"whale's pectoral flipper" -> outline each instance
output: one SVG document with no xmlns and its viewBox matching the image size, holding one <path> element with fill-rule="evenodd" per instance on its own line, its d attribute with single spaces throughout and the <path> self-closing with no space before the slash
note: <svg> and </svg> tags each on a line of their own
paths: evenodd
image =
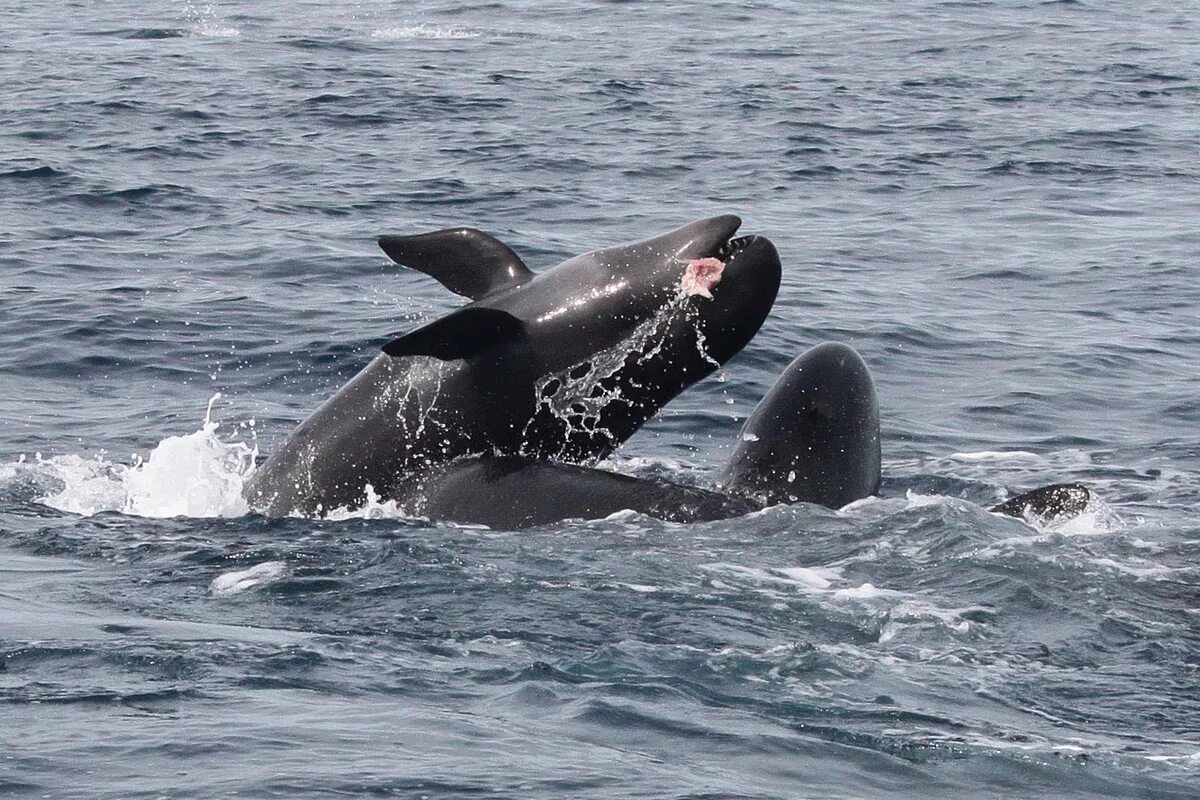
<svg viewBox="0 0 1200 800">
<path fill-rule="evenodd" d="M 514 251 L 501 241 L 477 229 L 463 227 L 410 236 L 384 236 L 379 239 L 380 246 L 389 257 L 397 263 L 429 275 L 457 294 L 476 300 L 500 290 L 521 284 L 532 278 L 533 274 Z"/>
<path fill-rule="evenodd" d="M 1022 494 L 990 509 L 991 512 L 1019 518 L 1031 516 L 1046 522 L 1076 517 L 1085 510 L 1090 500 L 1090 492 L 1085 486 L 1075 483 L 1056 484 L 1038 488 Z"/>
<path fill-rule="evenodd" d="M 429 356 L 447 361 L 471 358 L 502 341 L 517 337 L 522 333 L 523 326 L 520 320 L 507 312 L 489 308 L 467 307 L 395 339 L 382 347 L 383 352 L 392 357 L 413 356 Z"/>
</svg>

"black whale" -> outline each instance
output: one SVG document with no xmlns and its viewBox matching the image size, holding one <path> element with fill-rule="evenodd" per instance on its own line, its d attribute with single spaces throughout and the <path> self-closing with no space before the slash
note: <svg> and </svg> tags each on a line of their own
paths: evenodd
<svg viewBox="0 0 1200 800">
<path fill-rule="evenodd" d="M 410 513 L 438 520 L 484 525 L 501 529 L 517 529 L 571 519 L 598 519 L 626 509 L 672 522 L 690 523 L 740 516 L 773 504 L 805 502 L 836 508 L 879 492 L 881 469 L 878 406 L 873 383 L 864 362 L 853 349 L 843 344 L 824 343 L 795 358 L 748 419 L 721 478 L 721 492 L 661 480 L 635 477 L 603 470 L 518 457 L 479 456 L 460 459 L 430 471 L 405 499 Z M 1091 494 L 1080 484 L 1057 484 L 1029 491 L 991 509 L 997 513 L 1047 522 L 1075 517 L 1086 509 Z"/>
<path fill-rule="evenodd" d="M 702 220 L 649 240 L 583 254 L 535 276 L 506 245 L 480 231 L 464 228 L 406 237 L 383 237 L 379 244 L 398 263 L 425 272 L 473 302 L 394 341 L 343 388 L 316 410 L 254 474 L 243 492 L 252 510 L 271 515 L 315 514 L 362 505 L 369 485 L 383 498 L 400 496 L 427 470 L 462 456 L 483 454 L 585 462 L 606 456 L 674 396 L 737 354 L 759 329 L 775 300 L 782 270 L 772 242 L 759 236 L 735 237 L 741 220 L 729 215 Z"/>
</svg>

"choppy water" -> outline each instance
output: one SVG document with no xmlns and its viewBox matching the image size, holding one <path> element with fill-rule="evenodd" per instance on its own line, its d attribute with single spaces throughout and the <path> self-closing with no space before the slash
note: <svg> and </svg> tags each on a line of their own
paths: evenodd
<svg viewBox="0 0 1200 800">
<path fill-rule="evenodd" d="M 1200 7 L 1195 2 L 647 3 L 290 3 L 6 3 L 0 20 L 0 794 L 60 797 L 378 796 L 623 797 L 1200 797 L 1199 313 Z M 390 333 L 454 307 L 456 299 L 424 277 L 388 265 L 373 237 L 467 223 L 503 237 L 535 267 L 726 211 L 775 240 L 785 263 L 784 289 L 763 333 L 717 377 L 689 390 L 617 453 L 617 469 L 705 483 L 725 457 L 739 424 L 792 356 L 828 337 L 853 343 L 872 368 L 882 400 L 886 495 L 844 511 L 780 507 L 740 520 L 684 527 L 626 515 L 520 533 L 426 526 L 378 504 L 353 518 L 322 521 L 241 517 L 238 476 L 365 362 Z M 1044 530 L 982 510 L 1005 492 L 1062 480 L 1087 482 L 1098 498 L 1085 518 Z"/>
</svg>

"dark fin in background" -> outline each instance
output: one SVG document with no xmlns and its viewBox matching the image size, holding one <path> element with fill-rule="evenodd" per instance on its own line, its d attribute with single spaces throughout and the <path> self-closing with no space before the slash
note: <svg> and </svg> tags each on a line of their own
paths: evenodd
<svg viewBox="0 0 1200 800">
<path fill-rule="evenodd" d="M 1090 500 L 1090 491 L 1082 484 L 1055 484 L 1035 489 L 1017 496 L 990 509 L 991 512 L 1018 518 L 1032 516 L 1044 521 L 1050 521 L 1073 518 L 1084 512 Z"/>
<path fill-rule="evenodd" d="M 476 300 L 494 292 L 524 283 L 534 275 L 514 251 L 501 241 L 481 231 L 470 228 L 457 228 L 410 236 L 382 236 L 378 242 L 386 254 L 398 264 L 424 273 L 434 278 L 454 293 Z"/>
<path fill-rule="evenodd" d="M 382 351 L 391 357 L 416 356 L 429 356 L 448 361 L 471 358 L 500 342 L 521 335 L 523 328 L 521 321 L 509 313 L 495 309 L 466 307 L 400 337 L 383 346 Z"/>
</svg>

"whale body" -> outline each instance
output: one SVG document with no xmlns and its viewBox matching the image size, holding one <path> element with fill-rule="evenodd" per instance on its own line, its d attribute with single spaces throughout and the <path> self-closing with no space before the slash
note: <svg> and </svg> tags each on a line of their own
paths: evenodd
<svg viewBox="0 0 1200 800">
<path fill-rule="evenodd" d="M 756 333 L 774 303 L 782 269 L 773 243 L 761 236 L 736 236 L 741 219 L 727 215 L 705 219 L 644 241 L 583 254 L 535 275 L 507 245 L 480 231 L 465 227 L 412 236 L 384 236 L 379 244 L 394 261 L 427 274 L 473 302 L 389 342 L 375 359 L 305 420 L 248 481 L 244 494 L 252 510 L 271 515 L 315 514 L 362 505 L 369 485 L 383 499 L 406 495 L 425 472 L 457 458 L 481 454 L 586 463 L 605 457 L 678 393 L 731 359 Z"/>
<path fill-rule="evenodd" d="M 807 502 L 835 509 L 878 493 L 881 480 L 878 404 L 872 379 L 862 358 L 848 345 L 823 342 L 795 359 L 761 400 L 743 428 L 716 490 L 580 466 L 518 457 L 475 456 L 449 462 L 428 473 L 406 498 L 406 509 L 411 515 L 449 522 L 486 525 L 498 529 L 519 529 L 573 519 L 597 519 L 628 510 L 670 522 L 693 523 L 736 517 L 777 504 Z M 992 508 L 992 512 L 1042 523 L 1063 521 L 1083 513 L 1090 501 L 1090 492 L 1081 484 L 1056 484 L 1028 491 Z"/>
<path fill-rule="evenodd" d="M 531 459 L 478 456 L 454 461 L 430 473 L 408 496 L 408 510 L 415 515 L 452 522 L 483 524 L 493 527 L 520 528 L 571 518 L 598 518 L 626 509 L 669 521 L 694 522 L 733 517 L 779 503 L 806 502 L 836 508 L 878 492 L 880 481 L 879 417 L 874 386 L 865 363 L 851 347 L 834 342 L 817 345 L 793 360 L 747 420 L 717 491 L 583 467 Z"/>
</svg>

